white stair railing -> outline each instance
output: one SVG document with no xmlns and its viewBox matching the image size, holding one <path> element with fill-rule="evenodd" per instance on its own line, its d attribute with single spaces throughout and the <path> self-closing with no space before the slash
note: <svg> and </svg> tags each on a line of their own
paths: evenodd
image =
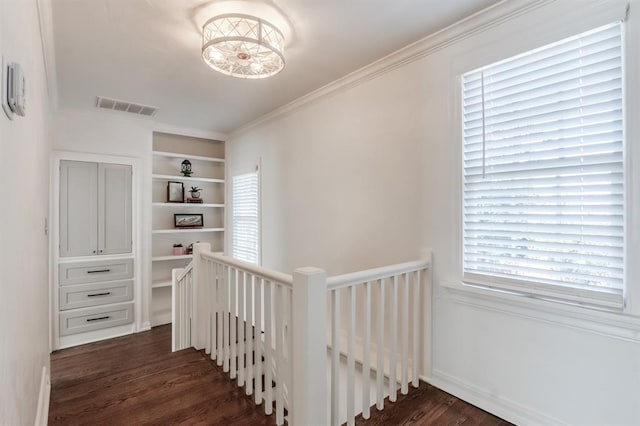
<svg viewBox="0 0 640 426">
<path fill-rule="evenodd" d="M 361 413 L 364 419 L 370 418 L 371 397 L 375 394 L 376 408 L 382 411 L 387 395 L 391 402 L 396 402 L 398 387 L 402 394 L 407 394 L 409 381 L 416 388 L 419 384 L 421 329 L 421 303 L 425 279 L 430 265 L 430 261 L 416 261 L 332 277 L 326 281 L 331 305 L 330 333 L 331 361 L 331 393 L 330 408 L 332 425 L 355 424 L 355 417 Z M 346 375 L 341 373 L 342 359 L 346 357 Z M 356 407 L 356 395 L 361 396 L 361 407 Z M 356 363 L 360 371 L 356 375 Z M 341 404 L 346 405 L 345 409 L 341 409 Z"/>
<path fill-rule="evenodd" d="M 382 410 L 387 395 L 392 402 L 396 400 L 398 388 L 406 395 L 410 382 L 417 388 L 421 361 L 422 299 L 427 292 L 429 261 L 417 261 L 328 278 L 325 272 L 316 268 L 301 268 L 288 275 L 211 252 L 209 243 L 194 244 L 194 260 L 186 269 L 173 271 L 174 315 L 174 350 L 191 346 L 204 350 L 249 395 L 253 395 L 256 405 L 264 404 L 265 414 L 270 415 L 275 411 L 275 423 L 280 426 L 287 420 L 290 425 L 327 425 L 354 424 L 357 414 L 369 419 L 372 400 Z M 346 359 L 346 374 L 341 373 L 340 366 Z M 330 390 L 327 389 L 327 374 L 330 370 Z"/>
</svg>

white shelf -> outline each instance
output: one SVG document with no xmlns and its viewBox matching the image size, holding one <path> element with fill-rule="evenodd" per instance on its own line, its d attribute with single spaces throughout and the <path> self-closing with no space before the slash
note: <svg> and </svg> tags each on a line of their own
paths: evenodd
<svg viewBox="0 0 640 426">
<path fill-rule="evenodd" d="M 168 152 L 157 151 L 153 151 L 153 155 L 160 157 L 177 158 L 193 160 L 213 162 L 224 163 L 226 159 L 211 157 L 201 156 L 184 154 Z"/>
<path fill-rule="evenodd" d="M 174 175 L 152 174 L 152 178 L 156 180 L 168 180 L 175 181 L 198 182 L 220 183 L 224 183 L 225 181 L 224 179 L 220 179 L 201 177 L 189 177 Z"/>
<path fill-rule="evenodd" d="M 167 279 L 169 280 L 162 280 L 154 281 L 152 284 L 152 288 L 160 288 L 171 287 L 172 283 L 171 279 Z"/>
<path fill-rule="evenodd" d="M 226 204 L 204 203 L 179 203 L 157 202 L 152 203 L 153 206 L 162 207 L 196 207 L 217 208 L 224 208 Z"/>
<path fill-rule="evenodd" d="M 193 255 L 169 255 L 165 256 L 160 256 L 152 257 L 152 261 L 156 262 L 157 261 L 166 261 L 181 260 L 192 259 Z"/>
<path fill-rule="evenodd" d="M 163 234 L 184 233 L 192 233 L 215 232 L 223 232 L 225 228 L 190 228 L 186 229 L 158 229 L 152 230 L 152 234 Z"/>
</svg>

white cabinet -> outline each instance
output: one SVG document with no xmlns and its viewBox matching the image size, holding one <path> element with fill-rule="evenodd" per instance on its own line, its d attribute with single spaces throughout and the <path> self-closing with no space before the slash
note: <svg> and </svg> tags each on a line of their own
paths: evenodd
<svg viewBox="0 0 640 426">
<path fill-rule="evenodd" d="M 136 310 L 140 302 L 139 279 L 136 275 L 137 255 L 133 248 L 133 167 L 136 163 L 131 159 L 123 159 L 127 164 L 120 164 L 117 158 L 108 158 L 91 154 L 57 153 L 57 166 L 53 174 L 54 185 L 60 190 L 53 192 L 52 199 L 57 199 L 59 203 L 52 233 L 56 237 L 60 249 L 52 254 L 52 320 L 53 348 L 58 349 L 87 343 L 133 332 L 140 326 L 136 324 Z"/>
<path fill-rule="evenodd" d="M 132 247 L 132 197 L 131 188 L 132 170 L 130 165 L 112 164 L 61 160 L 60 165 L 60 257 L 101 255 L 131 253 Z"/>
</svg>

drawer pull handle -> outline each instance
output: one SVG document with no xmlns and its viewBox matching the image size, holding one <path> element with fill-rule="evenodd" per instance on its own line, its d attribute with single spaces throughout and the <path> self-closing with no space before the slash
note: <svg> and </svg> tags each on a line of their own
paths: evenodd
<svg viewBox="0 0 640 426">
<path fill-rule="evenodd" d="M 97 273 L 101 273 L 110 272 L 110 269 L 101 269 L 103 270 L 99 270 L 87 271 L 88 274 Z"/>
<path fill-rule="evenodd" d="M 87 297 L 93 297 L 102 296 L 106 296 L 111 294 L 111 292 L 103 292 L 105 293 L 88 294 Z"/>
<path fill-rule="evenodd" d="M 103 320 L 108 319 L 111 317 L 109 316 L 103 316 L 105 317 L 92 318 L 86 319 L 86 322 L 89 322 Z"/>
</svg>

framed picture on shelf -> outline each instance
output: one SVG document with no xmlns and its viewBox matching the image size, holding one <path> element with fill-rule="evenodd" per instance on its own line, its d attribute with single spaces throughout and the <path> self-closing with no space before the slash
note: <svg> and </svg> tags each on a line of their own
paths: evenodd
<svg viewBox="0 0 640 426">
<path fill-rule="evenodd" d="M 167 202 L 172 203 L 184 203 L 184 187 L 182 182 L 173 181 L 169 181 L 167 185 Z"/>
<path fill-rule="evenodd" d="M 203 227 L 203 214 L 174 214 L 174 224 L 175 228 L 199 228 Z"/>
</svg>

